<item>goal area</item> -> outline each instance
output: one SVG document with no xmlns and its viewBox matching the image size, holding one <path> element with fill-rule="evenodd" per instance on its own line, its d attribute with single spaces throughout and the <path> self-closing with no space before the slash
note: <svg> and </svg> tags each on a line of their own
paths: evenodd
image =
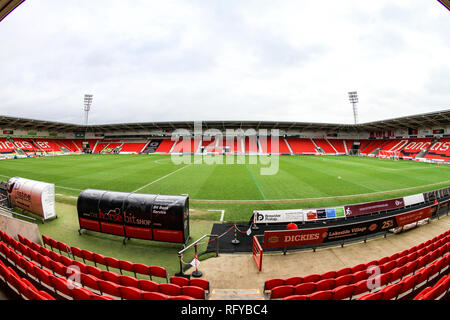
<svg viewBox="0 0 450 320">
<path fill-rule="evenodd" d="M 401 155 L 400 151 L 381 150 L 380 150 L 377 156 L 380 159 L 384 159 L 399 160 Z"/>
</svg>

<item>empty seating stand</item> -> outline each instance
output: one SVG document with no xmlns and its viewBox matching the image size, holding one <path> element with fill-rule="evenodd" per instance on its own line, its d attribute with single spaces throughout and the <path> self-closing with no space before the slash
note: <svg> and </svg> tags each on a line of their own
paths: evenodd
<svg viewBox="0 0 450 320">
<path fill-rule="evenodd" d="M 313 142 L 309 139 L 299 138 L 286 138 L 286 139 L 292 150 L 294 154 L 314 154 L 318 151 L 316 151 L 316 147 Z"/>
<path fill-rule="evenodd" d="M 404 251 L 366 263 L 327 272 L 323 274 L 313 274 L 302 277 L 298 276 L 285 279 L 277 278 L 270 279 L 265 282 L 264 291 L 269 293 L 270 299 L 304 300 L 323 299 L 341 300 L 346 299 L 360 299 L 364 300 L 373 299 L 389 300 L 396 299 L 411 299 L 426 286 L 449 272 L 450 258 L 450 230 L 441 235 Z M 436 294 L 443 297 L 444 291 L 448 293 L 448 288 L 445 290 L 440 287 Z M 448 284 L 442 280 L 443 286 Z"/>
<path fill-rule="evenodd" d="M 36 287 L 41 286 L 41 290 L 37 289 L 36 297 L 44 299 L 107 300 L 115 299 L 130 300 L 151 300 L 155 299 L 164 300 L 182 300 L 205 299 L 206 294 L 209 284 L 206 280 L 197 279 L 186 285 L 173 283 L 169 283 L 167 273 L 164 268 L 143 265 L 104 256 L 91 252 L 75 249 L 45 236 L 45 242 L 51 249 L 39 245 L 19 235 L 19 242 L 3 232 L 0 232 L 0 258 L 24 275 L 15 278 L 22 277 Z M 90 259 L 95 265 L 90 265 L 72 258 L 78 257 L 80 253 Z M 123 274 L 122 271 L 127 271 L 131 274 L 143 274 L 149 276 L 149 279 L 141 279 Z M 166 283 L 158 283 L 152 280 L 151 276 L 166 278 Z M 106 270 L 97 267 L 95 263 L 101 264 L 106 267 Z M 113 269 L 118 269 L 120 273 L 114 272 Z M 2 267 L 2 280 L 4 272 Z"/>
</svg>

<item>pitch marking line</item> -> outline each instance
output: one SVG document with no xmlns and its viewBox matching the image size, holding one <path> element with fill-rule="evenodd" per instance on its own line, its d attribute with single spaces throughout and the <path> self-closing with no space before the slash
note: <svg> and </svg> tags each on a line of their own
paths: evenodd
<svg viewBox="0 0 450 320">
<path fill-rule="evenodd" d="M 224 218 L 225 210 L 209 210 L 207 211 L 214 212 L 221 212 L 220 222 L 223 222 Z"/>
<path fill-rule="evenodd" d="M 59 188 L 64 189 L 76 191 L 83 191 L 83 189 L 80 189 L 67 187 L 55 185 L 55 188 Z M 0 177 L 9 178 L 11 178 L 11 176 L 0 175 Z"/>
<path fill-rule="evenodd" d="M 253 181 L 259 192 L 262 196 L 264 200 L 268 200 L 267 199 L 262 190 L 260 186 L 256 180 L 253 174 L 250 170 L 246 164 L 245 166 L 249 174 Z"/>
<path fill-rule="evenodd" d="M 171 172 L 168 174 L 153 181 L 152 181 L 145 185 L 131 192 L 134 193 L 143 189 L 151 185 L 168 177 L 190 166 L 192 164 L 189 164 L 187 165 L 172 172 Z"/>
</svg>

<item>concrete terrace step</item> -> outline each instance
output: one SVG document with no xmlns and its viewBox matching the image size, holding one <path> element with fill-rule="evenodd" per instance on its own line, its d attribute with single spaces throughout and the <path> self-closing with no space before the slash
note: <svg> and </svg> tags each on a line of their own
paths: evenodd
<svg viewBox="0 0 450 320">
<path fill-rule="evenodd" d="M 213 289 L 209 295 L 207 300 L 265 300 L 265 295 L 258 289 Z"/>
</svg>

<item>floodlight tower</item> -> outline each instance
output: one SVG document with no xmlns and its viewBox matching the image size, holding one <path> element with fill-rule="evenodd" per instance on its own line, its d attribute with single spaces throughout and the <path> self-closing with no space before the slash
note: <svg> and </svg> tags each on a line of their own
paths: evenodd
<svg viewBox="0 0 450 320">
<path fill-rule="evenodd" d="M 352 91 L 348 93 L 349 95 L 349 99 L 353 106 L 354 122 L 356 125 L 358 121 L 358 113 L 357 109 L 358 97 L 357 91 Z"/>
<path fill-rule="evenodd" d="M 85 94 L 84 97 L 84 125 L 87 126 L 88 124 L 88 116 L 93 99 L 93 95 L 91 94 Z"/>
</svg>

